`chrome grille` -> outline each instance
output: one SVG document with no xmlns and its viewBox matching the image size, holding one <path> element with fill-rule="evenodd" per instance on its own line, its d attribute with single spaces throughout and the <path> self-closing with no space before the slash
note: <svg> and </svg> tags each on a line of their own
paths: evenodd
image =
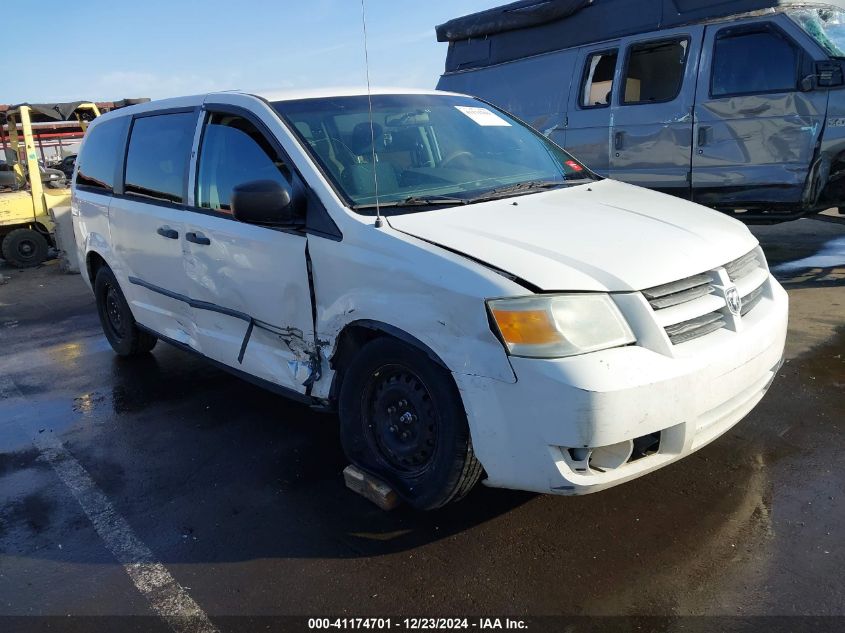
<svg viewBox="0 0 845 633">
<path fill-rule="evenodd" d="M 768 271 L 758 249 L 754 250 L 716 270 L 644 290 L 643 294 L 654 312 L 658 322 L 663 328 L 672 344 L 677 345 L 700 338 L 726 327 L 731 319 L 722 291 L 716 292 L 717 287 L 721 287 L 719 280 L 727 276 L 740 292 L 743 304 L 739 318 L 746 317 L 764 298 Z"/>
<path fill-rule="evenodd" d="M 644 295 L 653 309 L 658 310 L 689 302 L 711 293 L 713 289 L 710 276 L 706 274 L 701 274 L 692 277 L 653 288 L 643 291 Z"/>
<path fill-rule="evenodd" d="M 714 312 L 687 321 L 666 327 L 665 330 L 671 341 L 675 345 L 699 338 L 723 328 L 727 323 L 724 316 L 719 312 Z"/>
<path fill-rule="evenodd" d="M 756 249 L 744 256 L 725 265 L 725 269 L 730 279 L 735 282 L 746 277 L 752 272 L 761 266 Z"/>
<path fill-rule="evenodd" d="M 764 289 L 762 285 L 741 299 L 742 303 L 741 316 L 745 316 L 755 308 L 762 298 Z"/>
</svg>

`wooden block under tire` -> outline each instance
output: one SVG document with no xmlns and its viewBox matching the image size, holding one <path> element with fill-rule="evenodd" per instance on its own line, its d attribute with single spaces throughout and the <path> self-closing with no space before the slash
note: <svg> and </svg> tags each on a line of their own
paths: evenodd
<svg viewBox="0 0 845 633">
<path fill-rule="evenodd" d="M 352 464 L 344 469 L 343 473 L 346 485 L 349 489 L 359 494 L 372 502 L 385 511 L 390 511 L 399 506 L 400 500 L 397 494 L 390 486 L 383 482 L 362 471 Z"/>
</svg>

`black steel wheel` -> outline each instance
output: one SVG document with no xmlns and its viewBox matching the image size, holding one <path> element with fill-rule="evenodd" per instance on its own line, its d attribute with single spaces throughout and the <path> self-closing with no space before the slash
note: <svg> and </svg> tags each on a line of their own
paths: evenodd
<svg viewBox="0 0 845 633">
<path fill-rule="evenodd" d="M 372 448 L 378 452 L 380 457 L 399 473 L 420 474 L 429 465 L 435 454 L 439 419 L 427 387 L 413 370 L 400 365 L 387 365 L 378 369 L 367 384 L 362 404 L 363 425 Z"/>
<path fill-rule="evenodd" d="M 49 246 L 47 240 L 41 233 L 29 228 L 14 229 L 4 237 L 2 243 L 2 253 L 5 260 L 10 264 L 19 268 L 25 268 L 37 266 L 43 263 L 47 258 Z"/>
<path fill-rule="evenodd" d="M 481 477 L 482 469 L 473 452 L 469 429 L 461 398 L 450 373 L 418 349 L 391 338 L 380 338 L 369 343 L 361 349 L 343 373 L 339 402 L 342 443 L 348 458 L 358 467 L 387 482 L 409 505 L 422 510 L 435 509 L 466 495 Z"/>
<path fill-rule="evenodd" d="M 98 313 L 103 331 L 113 349 L 118 355 L 127 357 L 145 354 L 152 350 L 157 342 L 157 338 L 137 326 L 128 304 L 112 271 L 106 266 L 102 266 L 97 272 L 94 284 L 94 289 Z"/>
</svg>

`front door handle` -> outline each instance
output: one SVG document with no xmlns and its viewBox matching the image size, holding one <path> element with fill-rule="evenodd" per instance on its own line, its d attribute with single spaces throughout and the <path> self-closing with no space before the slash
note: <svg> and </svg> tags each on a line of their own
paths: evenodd
<svg viewBox="0 0 845 633">
<path fill-rule="evenodd" d="M 186 235 L 186 240 L 189 242 L 200 245 L 204 245 L 206 246 L 211 244 L 210 239 L 206 237 L 201 233 L 192 232 L 188 232 Z"/>
<path fill-rule="evenodd" d="M 162 226 L 157 229 L 157 234 L 163 237 L 170 239 L 178 239 L 179 235 L 178 231 L 174 230 L 167 226 Z"/>
<path fill-rule="evenodd" d="M 623 132 L 617 132 L 615 135 L 614 146 L 616 151 L 621 151 L 624 147 L 624 143 L 625 133 Z"/>
<path fill-rule="evenodd" d="M 708 138 L 708 134 L 711 128 L 707 126 L 699 126 L 698 133 L 697 141 L 697 145 L 700 147 L 707 145 Z"/>
</svg>

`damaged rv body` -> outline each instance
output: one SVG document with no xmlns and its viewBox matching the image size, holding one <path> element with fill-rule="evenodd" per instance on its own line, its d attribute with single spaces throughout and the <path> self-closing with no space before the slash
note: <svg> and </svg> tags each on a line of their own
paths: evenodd
<svg viewBox="0 0 845 633">
<path fill-rule="evenodd" d="M 736 2 L 697 0 L 527 0 L 457 19 L 437 27 L 438 40 L 449 42 L 446 68 L 437 88 L 475 95 L 512 112 L 554 140 L 602 175 L 679 196 L 757 222 L 787 220 L 845 204 L 845 96 L 843 70 L 845 51 L 845 1 L 797 2 L 790 0 L 743 0 Z"/>
</svg>

